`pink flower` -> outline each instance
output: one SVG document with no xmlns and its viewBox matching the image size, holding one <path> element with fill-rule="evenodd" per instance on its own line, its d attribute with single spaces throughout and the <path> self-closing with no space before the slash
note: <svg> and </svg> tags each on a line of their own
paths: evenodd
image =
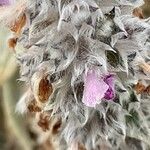
<svg viewBox="0 0 150 150">
<path fill-rule="evenodd" d="M 103 97 L 104 98 L 107 100 L 112 100 L 114 97 L 115 96 L 114 91 L 114 76 L 110 74 L 111 75 L 105 75 L 103 78 L 102 76 L 100 77 L 94 72 L 96 71 L 89 71 L 86 76 L 85 74 L 84 82 L 84 86 L 83 99 L 82 101 L 86 106 L 91 107 L 95 107 L 97 103 L 98 105 Z"/>
<path fill-rule="evenodd" d="M 10 5 L 14 3 L 14 0 L 0 0 L 0 6 Z"/>
</svg>

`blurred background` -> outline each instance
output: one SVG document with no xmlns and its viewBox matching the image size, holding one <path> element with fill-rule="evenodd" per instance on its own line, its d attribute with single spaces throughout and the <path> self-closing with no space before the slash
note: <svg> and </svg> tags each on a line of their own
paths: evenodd
<svg viewBox="0 0 150 150">
<path fill-rule="evenodd" d="M 15 111 L 15 107 L 17 102 L 20 98 L 24 90 L 24 85 L 18 81 L 17 80 L 19 77 L 19 69 L 17 66 L 14 54 L 8 47 L 7 43 L 6 42 L 10 36 L 11 35 L 10 31 L 4 28 L 5 27 L 0 27 L 0 150 L 49 150 L 53 150 L 53 148 L 49 148 L 52 146 L 45 144 L 47 143 L 38 144 L 41 143 L 37 141 L 37 138 L 39 131 L 34 128 L 31 127 L 31 118 L 28 116 L 22 116 L 16 113 Z M 150 0 L 145 0 L 145 4 L 141 7 L 144 18 L 148 18 L 150 15 Z M 137 15 L 137 11 L 136 14 L 134 15 Z"/>
</svg>

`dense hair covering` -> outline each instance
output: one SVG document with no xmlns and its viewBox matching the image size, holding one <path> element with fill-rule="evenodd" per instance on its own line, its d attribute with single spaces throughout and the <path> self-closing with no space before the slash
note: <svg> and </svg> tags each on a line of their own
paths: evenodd
<svg viewBox="0 0 150 150">
<path fill-rule="evenodd" d="M 27 92 L 23 96 L 17 104 L 17 111 L 24 113 L 31 111 L 38 113 L 45 113 L 51 118 L 56 118 L 61 120 L 61 125 L 57 137 L 57 141 L 60 145 L 55 149 L 64 150 L 79 150 L 81 146 L 87 150 L 97 150 L 101 149 L 116 150 L 144 150 L 149 149 L 150 133 L 150 57 L 150 23 L 149 19 L 141 19 L 132 15 L 133 9 L 143 4 L 143 0 L 29 0 L 24 2 L 24 7 L 19 15 L 14 16 L 15 20 L 20 22 L 23 15 L 26 19 L 26 24 L 22 24 L 21 31 L 17 32 L 17 44 L 23 47 L 23 51 L 16 51 L 16 57 L 20 67 L 21 81 L 25 82 L 28 88 Z M 6 24 L 10 27 L 10 20 L 5 20 Z M 35 106 L 31 108 L 31 102 Z M 14 9 L 10 8 L 15 13 Z M 4 18 L 0 17 L 1 21 Z"/>
</svg>

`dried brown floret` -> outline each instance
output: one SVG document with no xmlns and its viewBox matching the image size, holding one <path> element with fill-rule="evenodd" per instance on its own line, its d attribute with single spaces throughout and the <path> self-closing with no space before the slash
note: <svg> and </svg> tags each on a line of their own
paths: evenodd
<svg viewBox="0 0 150 150">
<path fill-rule="evenodd" d="M 141 19 L 145 19 L 144 18 L 143 12 L 141 8 L 138 7 L 133 10 L 133 15 Z"/>
<path fill-rule="evenodd" d="M 26 22 L 26 16 L 24 13 L 23 15 L 19 17 L 19 19 L 14 22 L 10 27 L 11 31 L 15 32 L 17 36 L 18 35 L 19 36 L 23 27 L 25 26 Z"/>
<path fill-rule="evenodd" d="M 40 112 L 41 110 L 42 109 L 38 106 L 36 101 L 35 100 L 31 101 L 31 102 L 28 106 L 29 113 L 30 112 Z"/>
<path fill-rule="evenodd" d="M 150 65 L 149 64 L 145 62 L 146 63 L 142 63 L 139 65 L 143 70 L 144 71 L 148 73 L 150 73 Z"/>
<path fill-rule="evenodd" d="M 138 82 L 134 87 L 135 90 L 137 94 L 139 94 L 143 93 L 146 88 L 147 87 L 140 82 Z"/>
<path fill-rule="evenodd" d="M 149 87 L 148 85 L 144 91 L 146 94 L 150 95 L 150 84 Z"/>
<path fill-rule="evenodd" d="M 49 115 L 45 113 L 41 113 L 39 117 L 38 125 L 41 127 L 44 132 L 47 132 L 45 131 L 49 130 L 49 128 L 50 116 Z"/>
<path fill-rule="evenodd" d="M 79 143 L 78 149 L 81 150 L 86 150 L 86 148 L 82 145 L 84 144 Z"/>
<path fill-rule="evenodd" d="M 58 133 L 62 123 L 60 119 L 53 125 L 52 130 L 52 134 L 54 135 Z"/>
<path fill-rule="evenodd" d="M 8 44 L 9 48 L 12 48 L 14 50 L 16 46 L 17 42 L 17 38 L 11 38 L 9 39 L 8 40 Z"/>
<path fill-rule="evenodd" d="M 53 88 L 51 83 L 50 83 L 48 79 L 45 78 L 41 79 L 41 80 L 39 84 L 39 90 L 38 88 L 39 92 L 38 90 L 39 101 L 43 103 L 47 101 L 50 96 L 53 92 Z"/>
<path fill-rule="evenodd" d="M 47 78 L 46 74 L 45 76 L 43 72 L 38 72 L 36 73 L 32 76 L 31 82 L 32 90 L 32 91 L 37 102 L 40 103 L 45 103 L 50 99 L 48 98 L 52 95 L 53 91 L 53 86 Z"/>
</svg>

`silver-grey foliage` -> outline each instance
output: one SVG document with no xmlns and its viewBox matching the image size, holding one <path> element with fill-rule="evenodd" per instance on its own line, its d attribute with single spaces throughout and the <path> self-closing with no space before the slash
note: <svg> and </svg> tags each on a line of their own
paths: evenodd
<svg viewBox="0 0 150 150">
<path fill-rule="evenodd" d="M 149 20 L 140 20 L 139 18 L 132 16 L 132 11 L 135 7 L 139 6 L 144 2 L 141 0 L 33 0 L 29 0 L 27 7 L 25 11 L 27 17 L 28 23 L 24 28 L 23 33 L 17 41 L 24 46 L 25 51 L 16 55 L 20 65 L 21 73 L 21 80 L 25 81 L 30 88 L 18 104 L 17 109 L 22 111 L 26 111 L 25 105 L 29 104 L 29 96 L 37 98 L 37 86 L 40 80 L 45 75 L 52 85 L 54 90 L 48 101 L 41 106 L 44 111 L 52 111 L 51 115 L 57 117 L 62 117 L 62 122 L 61 131 L 58 137 L 59 141 L 64 143 L 59 146 L 59 150 L 74 149 L 78 149 L 77 143 L 83 144 L 87 150 L 97 150 L 105 146 L 107 149 L 116 150 L 136 149 L 140 150 L 149 148 L 150 136 L 150 98 L 148 94 L 137 94 L 133 87 L 141 79 L 148 87 L 150 78 L 149 74 L 150 70 L 144 71 L 139 66 L 149 62 L 150 50 L 150 24 Z M 94 108 L 87 107 L 82 102 L 82 98 L 84 85 L 83 75 L 89 68 L 94 68 L 102 73 L 109 72 L 113 72 L 116 76 L 115 88 L 116 96 L 113 101 L 103 101 Z"/>
</svg>

